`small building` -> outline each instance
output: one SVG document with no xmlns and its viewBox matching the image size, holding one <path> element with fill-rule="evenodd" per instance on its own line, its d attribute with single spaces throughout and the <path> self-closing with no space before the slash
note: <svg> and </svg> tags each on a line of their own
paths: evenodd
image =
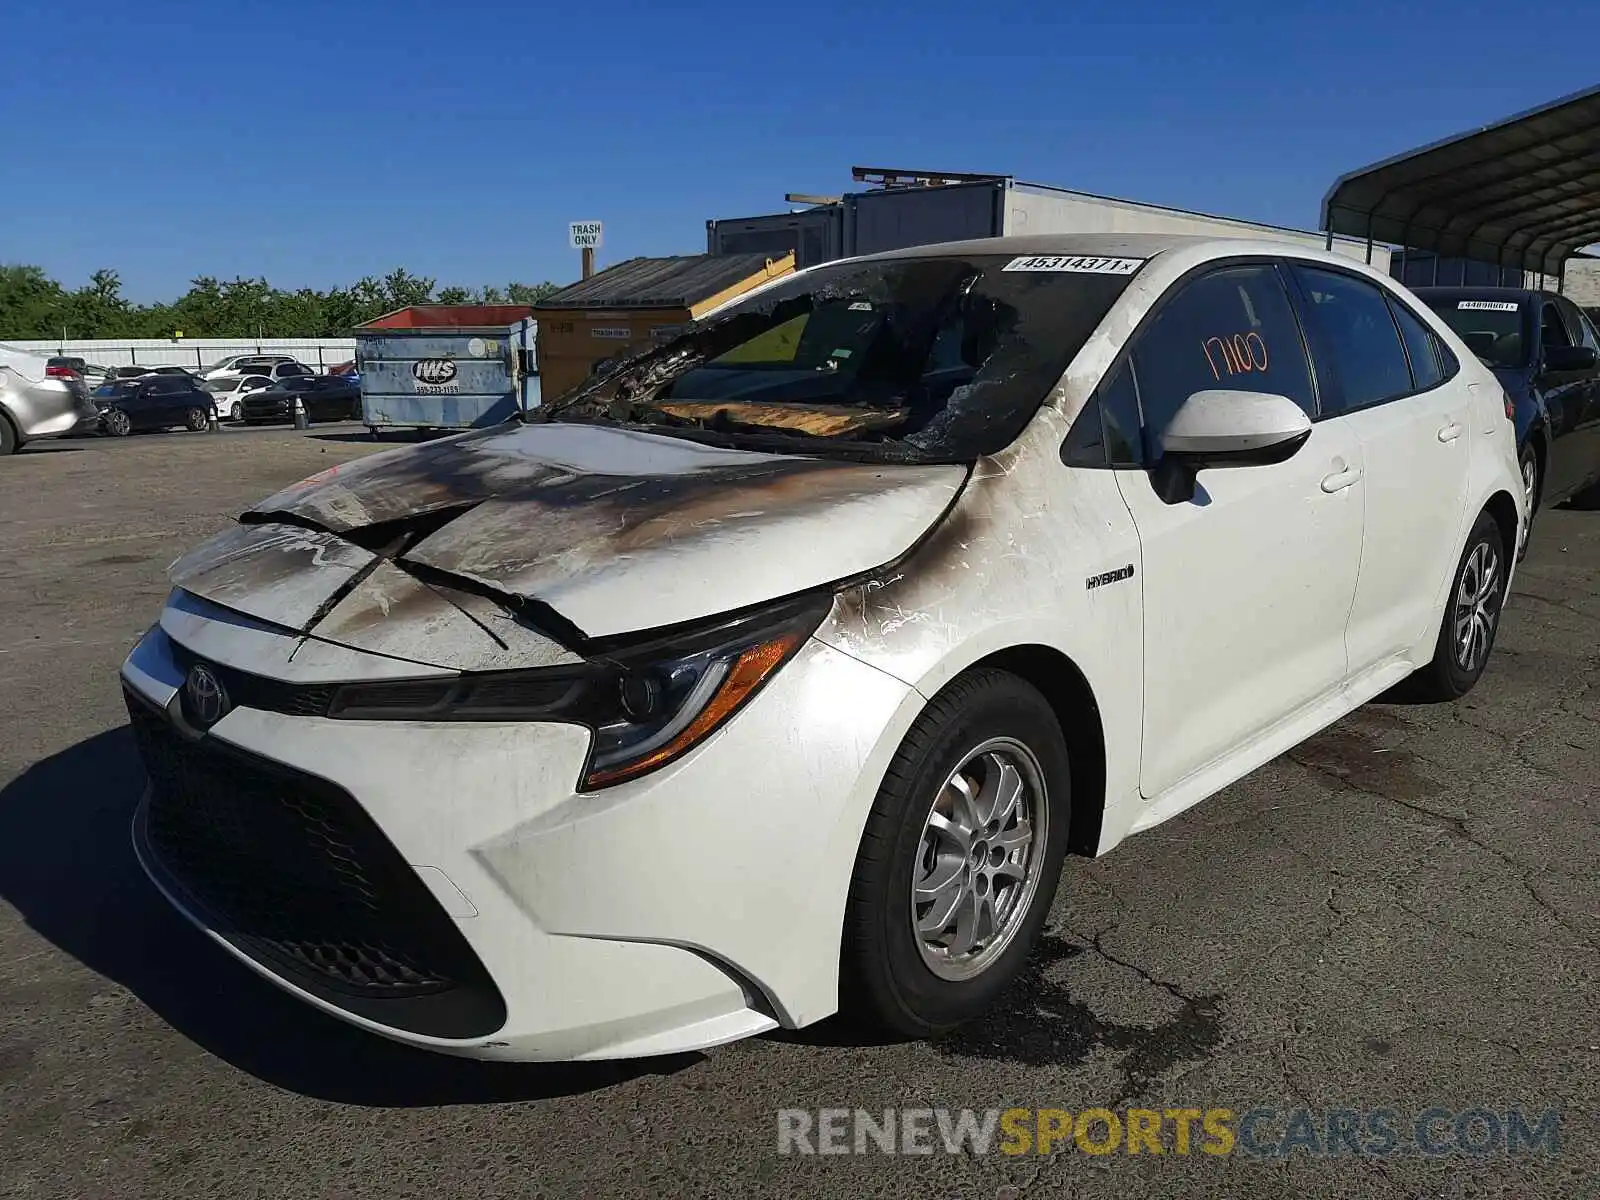
<svg viewBox="0 0 1600 1200">
<path fill-rule="evenodd" d="M 550 295 L 535 308 L 541 392 L 552 400 L 589 378 L 600 363 L 675 336 L 685 324 L 767 282 L 793 273 L 796 256 L 791 252 L 776 257 L 763 253 L 632 258 Z"/>
</svg>

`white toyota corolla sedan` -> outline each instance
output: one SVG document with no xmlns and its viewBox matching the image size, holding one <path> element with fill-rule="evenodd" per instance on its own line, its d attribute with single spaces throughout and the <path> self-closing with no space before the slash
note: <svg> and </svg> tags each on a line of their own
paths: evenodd
<svg viewBox="0 0 1600 1200">
<path fill-rule="evenodd" d="M 121 668 L 131 720 L 151 779 L 133 830 L 140 860 L 167 898 L 232 954 L 304 1001 L 374 1032 L 437 1051 L 509 1059 L 602 1059 L 697 1049 L 853 1008 L 906 1035 L 934 1035 L 980 1013 L 1022 970 L 1070 855 L 1093 856 L 1177 814 L 1391 687 L 1448 700 L 1472 688 L 1489 658 L 1525 512 L 1503 389 L 1444 323 L 1390 280 L 1348 259 L 1268 242 L 1062 235 L 929 246 L 818 267 L 765 286 L 524 419 L 335 467 L 264 501 L 175 565 L 165 610 Z"/>
</svg>

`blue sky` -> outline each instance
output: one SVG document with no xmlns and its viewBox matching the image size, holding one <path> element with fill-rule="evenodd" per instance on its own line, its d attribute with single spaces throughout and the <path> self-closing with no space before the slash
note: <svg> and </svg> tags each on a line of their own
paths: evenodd
<svg viewBox="0 0 1600 1200">
<path fill-rule="evenodd" d="M 266 276 L 278 286 L 329 286 L 400 265 L 447 285 L 575 278 L 579 256 L 565 246 L 569 219 L 605 220 L 601 265 L 633 255 L 703 251 L 705 219 L 781 211 L 785 191 L 847 191 L 852 164 L 1009 173 L 1021 179 L 1294 226 L 1314 227 L 1323 192 L 1339 173 L 1600 82 L 1592 2 L 1216 3 L 1171 0 L 861 3 L 747 4 L 621 1 L 553 6 L 426 0 L 177 3 L 173 0 L 22 0 L 8 11 L 6 68 L 0 72 L 0 261 L 36 263 L 71 285 L 102 265 L 120 271 L 128 294 L 143 301 L 177 295 L 194 274 Z"/>
</svg>

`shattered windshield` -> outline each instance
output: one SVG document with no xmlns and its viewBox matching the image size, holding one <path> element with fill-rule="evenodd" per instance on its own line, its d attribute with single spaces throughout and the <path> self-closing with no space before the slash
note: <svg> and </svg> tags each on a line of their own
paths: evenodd
<svg viewBox="0 0 1600 1200">
<path fill-rule="evenodd" d="M 689 436 L 715 434 L 734 442 L 758 439 L 762 448 L 825 455 L 830 449 L 908 461 L 960 461 L 998 452 L 1016 438 L 1143 260 L 1055 256 L 955 255 L 841 263 L 795 276 L 689 329 L 671 342 L 622 360 L 541 409 L 531 419 L 629 424 Z"/>
</svg>

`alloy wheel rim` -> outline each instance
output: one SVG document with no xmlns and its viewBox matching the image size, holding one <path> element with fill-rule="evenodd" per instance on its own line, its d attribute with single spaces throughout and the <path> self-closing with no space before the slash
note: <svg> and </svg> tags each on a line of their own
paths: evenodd
<svg viewBox="0 0 1600 1200">
<path fill-rule="evenodd" d="M 912 929 L 924 962 L 935 975 L 948 980 L 972 979 L 989 968 L 1015 939 L 1037 890 L 1048 827 L 1048 797 L 1038 760 L 1028 747 L 1012 738 L 994 738 L 971 750 L 940 787 L 925 819 L 912 874 L 910 902 Z"/>
<path fill-rule="evenodd" d="M 120 434 L 126 430 L 129 424 L 127 416 L 119 410 L 114 410 L 107 416 L 107 423 L 112 432 Z"/>
<path fill-rule="evenodd" d="M 1458 667 L 1469 673 L 1479 670 L 1487 656 L 1498 617 L 1501 585 L 1501 568 L 1498 554 L 1488 540 L 1478 542 L 1470 553 L 1462 571 L 1453 616 L 1455 656 Z"/>
<path fill-rule="evenodd" d="M 1518 539 L 1518 547 L 1519 553 L 1526 543 L 1531 532 L 1531 523 L 1537 496 L 1537 462 L 1530 457 L 1521 467 L 1522 480 L 1524 488 L 1527 517 L 1522 524 Z"/>
</svg>

